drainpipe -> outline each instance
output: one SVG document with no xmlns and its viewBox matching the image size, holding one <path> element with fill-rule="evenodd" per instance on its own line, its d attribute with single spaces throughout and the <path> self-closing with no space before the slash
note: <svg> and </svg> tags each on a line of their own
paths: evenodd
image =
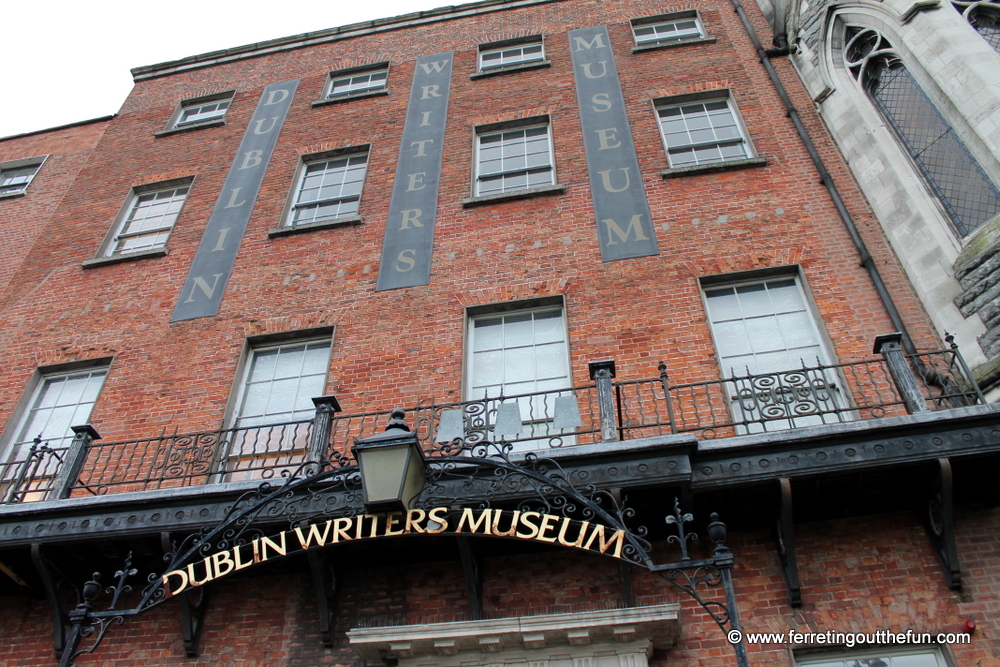
<svg viewBox="0 0 1000 667">
<path fill-rule="evenodd" d="M 818 173 L 821 181 L 828 191 L 844 225 L 861 257 L 861 264 L 868 272 L 893 325 L 894 329 L 902 334 L 902 345 L 909 354 L 916 354 L 916 350 L 900 315 L 870 253 L 859 234 L 857 226 L 847 209 L 841 196 L 800 119 L 784 87 L 770 61 L 770 57 L 787 55 L 789 51 L 787 35 L 782 32 L 775 36 L 774 41 L 776 48 L 764 50 L 739 0 L 731 1 L 740 19 L 786 110 L 786 115 L 790 118 Z M 781 10 L 776 7 L 776 12 Z"/>
</svg>

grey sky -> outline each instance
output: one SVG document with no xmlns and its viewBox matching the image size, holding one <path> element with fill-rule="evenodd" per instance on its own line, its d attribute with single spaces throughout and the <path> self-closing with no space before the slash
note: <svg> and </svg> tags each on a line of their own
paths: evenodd
<svg viewBox="0 0 1000 667">
<path fill-rule="evenodd" d="M 291 0 L 264 2 L 257 0 L 213 0 L 195 3 L 166 3 L 130 0 L 35 0 L 31 2 L 9 2 L 0 13 L 0 44 L 4 44 L 5 64 L 0 75 L 0 138 L 116 113 L 132 87 L 130 68 L 153 64 L 220 49 L 453 4 L 445 0 Z"/>
</svg>

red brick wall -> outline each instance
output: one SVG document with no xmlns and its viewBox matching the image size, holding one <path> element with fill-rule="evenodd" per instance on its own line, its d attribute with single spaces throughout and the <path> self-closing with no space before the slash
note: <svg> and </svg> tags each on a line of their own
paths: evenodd
<svg viewBox="0 0 1000 667">
<path fill-rule="evenodd" d="M 1000 520 L 1000 510 L 964 510 L 957 517 L 960 555 L 966 587 L 964 594 L 947 590 L 936 557 L 917 517 L 908 513 L 796 525 L 803 604 L 799 610 L 789 607 L 774 544 L 766 531 L 733 535 L 731 541 L 736 561 L 734 579 L 744 629 L 748 632 L 785 632 L 790 628 L 803 632 L 961 632 L 966 619 L 978 622 L 971 644 L 949 647 L 959 667 L 997 667 L 1000 663 L 1000 597 L 995 586 L 1000 573 L 1000 557 L 991 528 Z M 341 588 L 336 609 L 334 649 L 321 647 L 312 581 L 300 556 L 300 574 L 277 574 L 263 567 L 213 585 L 198 659 L 184 659 L 177 605 L 170 602 L 113 630 L 95 656 L 81 659 L 80 664 L 125 667 L 139 664 L 207 666 L 224 665 L 294 666 L 317 665 L 352 666 L 355 660 L 344 633 L 351 628 L 375 624 L 411 624 L 465 620 L 467 611 L 463 575 L 458 560 L 405 566 L 405 541 L 383 541 L 384 549 L 400 551 L 400 565 L 382 568 L 342 561 Z M 616 562 L 590 555 L 559 550 L 531 556 L 483 557 L 483 605 L 488 618 L 599 609 L 617 605 L 622 591 Z M 679 643 L 670 651 L 657 651 L 650 662 L 654 666 L 688 667 L 734 664 L 733 653 L 723 634 L 702 609 L 654 575 L 633 568 L 637 604 L 682 603 Z M 0 634 L 0 665 L 31 667 L 53 665 L 48 609 L 42 601 L 6 599 Z M 792 667 L 787 645 L 750 646 L 749 659 L 754 666 Z M 661 544 L 654 550 L 657 563 L 676 559 L 675 548 Z M 487 555 L 493 542 L 485 540 L 476 544 Z"/>
<path fill-rule="evenodd" d="M 350 413 L 461 398 L 465 306 L 553 295 L 565 296 L 574 382 L 586 383 L 588 360 L 615 358 L 620 379 L 652 377 L 663 358 L 675 383 L 720 377 L 698 287 L 701 275 L 800 264 L 839 360 L 869 356 L 873 338 L 892 327 L 835 211 L 728 2 L 713 0 L 697 5 L 713 42 L 634 54 L 627 19 L 690 8 L 645 0 L 607 2 L 558 2 L 366 36 L 139 82 L 58 208 L 18 245 L 32 249 L 0 266 L 14 267 L 0 300 L 0 347 L 6 354 L 0 377 L 0 423 L 8 421 L 35 367 L 109 355 L 115 360 L 91 420 L 107 440 L 213 428 L 221 425 L 246 335 L 332 325 L 336 327 L 327 388 Z M 797 526 L 804 607 L 789 609 L 774 546 L 764 531 L 735 535 L 736 583 L 747 630 L 771 630 L 958 629 L 967 617 L 981 623 L 972 646 L 954 648 L 960 666 L 997 667 L 1000 607 L 995 511 L 967 510 L 958 519 L 967 586 L 964 598 L 947 590 L 920 522 L 907 514 Z M 338 647 L 328 653 L 319 646 L 311 580 L 305 574 L 262 574 L 218 583 L 213 592 L 199 659 L 184 659 L 176 609 L 168 605 L 113 632 L 98 656 L 81 661 L 93 665 L 353 665 L 342 635 L 358 619 L 389 615 L 411 622 L 460 618 L 466 611 L 461 571 L 455 561 L 407 568 L 362 568 L 346 563 L 337 623 Z M 661 255 L 600 263 L 566 31 L 608 23 Z M 374 288 L 414 57 L 454 49 L 455 59 L 431 278 L 428 286 L 375 293 Z M 264 84 L 302 78 L 261 190 L 219 316 L 169 324 L 170 315 L 227 172 Z M 659 96 L 729 87 L 765 167 L 663 180 L 659 173 L 667 164 L 650 100 Z M 552 119 L 557 178 L 567 193 L 465 209 L 459 203 L 469 197 L 474 127 L 484 123 L 544 113 Z M 557 551 L 543 558 L 487 558 L 484 597 L 488 613 L 502 615 L 603 605 L 619 595 L 616 563 Z M 365 224 L 272 239 L 301 155 L 360 143 L 373 145 L 360 211 Z M 196 177 L 164 256 L 82 270 L 81 263 L 93 257 L 132 187 L 181 176 Z M 919 347 L 940 345 L 871 215 L 788 64 L 775 63 L 841 189 Z M 52 665 L 49 611 L 40 600 L 0 600 L 0 665 Z M 478 44 L 514 34 L 545 33 L 548 68 L 472 80 Z M 731 649 L 716 626 L 691 603 L 684 603 L 680 645 L 652 662 L 676 667 L 731 664 Z M 328 70 L 391 59 L 390 95 L 316 107 Z M 181 99 L 236 89 L 226 125 L 157 138 Z M 676 599 L 657 577 L 635 573 L 639 603 Z M 752 647 L 752 664 L 790 665 L 784 647 Z M 766 43 L 763 18 L 748 7 Z"/>
<path fill-rule="evenodd" d="M 48 225 L 52 216 L 107 127 L 107 121 L 99 121 L 66 128 L 0 139 L 0 163 L 25 158 L 49 156 L 23 196 L 0 199 L 0 227 L 3 236 L 0 245 L 0 296 L 7 290 L 9 282 Z M 0 307 L 5 302 L 0 298 Z"/>
<path fill-rule="evenodd" d="M 800 263 L 838 357 L 844 361 L 869 355 L 874 336 L 892 328 L 829 199 L 730 6 L 723 0 L 698 6 L 707 29 L 716 42 L 631 54 L 630 18 L 686 8 L 643 0 L 610 3 L 560 2 L 377 34 L 140 81 L 29 257 L 10 284 L 0 343 L 11 353 L 0 383 L 0 405 L 14 405 L 36 365 L 113 354 L 115 362 L 92 420 L 105 438 L 139 437 L 177 426 L 186 431 L 217 427 L 221 422 L 247 332 L 332 324 L 337 326 L 327 388 L 351 412 L 461 397 L 464 305 L 556 294 L 566 298 L 574 382 L 586 382 L 588 360 L 616 358 L 621 378 L 654 377 L 657 360 L 664 359 L 675 383 L 719 377 L 698 287 L 698 276 Z M 659 256 L 600 263 L 566 31 L 599 23 L 608 23 L 661 252 Z M 374 286 L 414 57 L 449 49 L 456 50 L 431 278 L 428 286 L 375 293 Z M 218 317 L 169 324 L 169 317 L 225 175 L 264 84 L 295 77 L 303 79 L 271 161 Z M 666 160 L 650 100 L 659 96 L 723 86 L 732 90 L 757 151 L 769 161 L 766 167 L 662 180 Z M 470 195 L 473 131 L 480 123 L 547 112 L 552 121 L 557 177 L 566 194 L 464 209 L 459 202 Z M 266 231 L 277 226 L 301 154 L 370 142 L 372 151 L 361 207 L 364 225 L 270 239 Z M 188 200 L 168 244 L 170 255 L 83 270 L 80 263 L 93 257 L 132 187 L 184 175 L 196 177 Z M 935 348 L 938 344 L 912 292 L 792 72 L 779 63 L 794 99 L 815 135 L 920 347 Z M 551 67 L 472 80 L 478 43 L 507 35 L 544 32 Z M 313 108 L 330 69 L 355 64 L 361 59 L 392 60 L 388 95 Z M 237 89 L 225 126 L 158 137 L 179 101 L 201 93 Z"/>
</svg>

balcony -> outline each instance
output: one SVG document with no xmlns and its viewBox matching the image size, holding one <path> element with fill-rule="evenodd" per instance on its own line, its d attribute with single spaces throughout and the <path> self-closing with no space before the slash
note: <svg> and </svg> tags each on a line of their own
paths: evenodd
<svg viewBox="0 0 1000 667">
<path fill-rule="evenodd" d="M 734 375 L 730 378 L 674 384 L 662 362 L 654 378 L 617 380 L 613 362 L 591 363 L 592 382 L 570 389 L 443 404 L 423 404 L 406 409 L 407 419 L 429 457 L 458 453 L 496 442 L 516 456 L 525 453 L 688 433 L 702 442 L 763 433 L 787 432 L 790 439 L 797 428 L 865 421 L 985 403 L 954 344 L 948 349 L 906 356 L 891 340 L 878 356 L 840 364 L 807 366 L 777 373 Z M 40 440 L 2 468 L 3 504 L 275 478 L 309 460 L 345 466 L 354 464 L 350 448 L 355 440 L 379 433 L 388 421 L 389 410 L 341 415 L 334 399 L 317 399 L 317 414 L 313 420 L 186 434 L 165 434 L 151 438 L 104 442 L 90 426 L 77 427 L 75 440 L 69 448 L 52 448 Z"/>
</svg>

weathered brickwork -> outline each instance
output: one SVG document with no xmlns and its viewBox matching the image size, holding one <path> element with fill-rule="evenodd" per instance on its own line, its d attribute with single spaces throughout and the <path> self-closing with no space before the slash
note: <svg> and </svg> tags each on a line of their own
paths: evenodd
<svg viewBox="0 0 1000 667">
<path fill-rule="evenodd" d="M 6 291 L 13 276 L 38 239 L 45 231 L 60 203 L 107 127 L 107 118 L 64 128 L 0 139 L 0 163 L 29 158 L 49 156 L 23 196 L 0 199 L 0 226 L 3 230 L 3 242 L 0 246 L 0 295 Z"/>
<path fill-rule="evenodd" d="M 1000 555 L 990 546 L 997 510 L 963 512 L 959 540 L 971 584 L 963 596 L 947 590 L 941 582 L 938 563 L 918 521 L 911 514 L 892 514 L 864 520 L 842 520 L 797 526 L 804 605 L 799 609 L 789 608 L 773 542 L 766 531 L 747 532 L 734 541 L 737 589 L 746 632 L 874 632 L 880 630 L 926 632 L 962 632 L 967 619 L 978 624 L 970 644 L 949 646 L 957 666 L 994 667 L 1000 663 L 1000 600 L 994 583 L 1000 574 Z M 312 581 L 307 574 L 262 572 L 213 585 L 198 658 L 184 658 L 176 610 L 168 606 L 127 622 L 121 631 L 111 633 L 99 656 L 80 659 L 80 664 L 119 667 L 138 664 L 210 666 L 230 665 L 354 667 L 358 663 L 343 634 L 354 627 L 462 621 L 467 612 L 461 568 L 455 561 L 408 566 L 401 552 L 399 565 L 391 567 L 344 565 L 336 611 L 337 641 L 332 649 L 322 649 Z M 498 617 L 556 611 L 578 611 L 619 606 L 621 586 L 617 564 L 599 557 L 563 552 L 545 552 L 537 556 L 484 558 L 484 610 Z M 633 569 L 637 604 L 655 604 L 672 600 L 682 601 L 682 636 L 674 649 L 654 653 L 650 666 L 733 665 L 732 650 L 717 627 L 694 602 L 682 600 L 660 577 Z M 46 605 L 25 597 L 9 601 L 4 631 L 0 636 L 0 664 L 30 667 L 53 664 Z M 750 646 L 751 665 L 792 666 L 787 645 Z M 657 545 L 665 557 L 671 551 L 668 545 Z M 404 545 L 386 541 L 387 551 Z"/>
<path fill-rule="evenodd" d="M 577 3 L 560 2 L 465 19 L 462 33 L 490 36 L 517 29 L 544 33 L 551 67 L 475 80 L 476 44 L 445 21 L 401 33 L 386 33 L 140 81 L 46 232 L 10 285 L 1 337 L 12 354 L 0 390 L 1 404 L 13 407 L 38 362 L 113 355 L 113 369 L 91 420 L 105 438 L 139 437 L 182 422 L 186 431 L 216 427 L 223 417 L 248 323 L 295 316 L 336 325 L 328 387 L 351 413 L 430 397 L 445 401 L 461 397 L 463 305 L 483 284 L 504 284 L 529 297 L 547 296 L 552 279 L 563 280 L 575 382 L 585 382 L 588 360 L 614 357 L 622 375 L 651 378 L 663 358 L 676 382 L 715 378 L 718 374 L 697 282 L 705 275 L 800 264 L 837 357 L 851 360 L 869 355 L 872 338 L 892 327 L 759 62 L 743 56 L 750 44 L 727 3 L 698 7 L 712 43 L 633 54 L 628 18 L 686 8 L 638 3 L 603 7 L 597 16 Z M 608 22 L 661 255 L 601 264 L 591 211 L 566 30 Z M 419 54 L 453 49 L 455 58 L 430 285 L 404 290 L 373 292 L 413 59 Z M 298 77 L 302 79 L 260 193 L 218 317 L 166 324 L 197 245 L 263 85 Z M 666 164 L 651 98 L 706 89 L 731 90 L 756 150 L 769 161 L 766 167 L 663 180 L 658 173 Z M 551 118 L 556 172 L 567 193 L 473 208 L 460 207 L 469 194 L 475 126 L 543 111 Z M 364 225 L 268 239 L 267 231 L 278 226 L 300 155 L 322 148 L 372 145 L 361 209 Z M 162 257 L 83 269 L 79 265 L 94 256 L 132 187 L 193 175 L 191 192 Z M 390 61 L 389 95 L 313 108 L 330 70 L 358 52 L 386 54 Z M 845 194 L 919 344 L 926 349 L 938 346 L 857 190 Z M 181 99 L 208 88 L 237 90 L 223 126 L 157 137 Z M 823 145 L 824 156 L 844 182 L 849 182 L 832 145 Z M 802 108 L 809 104 L 788 69 L 784 74 Z M 818 118 L 806 117 L 812 131 L 823 132 Z"/>
</svg>

